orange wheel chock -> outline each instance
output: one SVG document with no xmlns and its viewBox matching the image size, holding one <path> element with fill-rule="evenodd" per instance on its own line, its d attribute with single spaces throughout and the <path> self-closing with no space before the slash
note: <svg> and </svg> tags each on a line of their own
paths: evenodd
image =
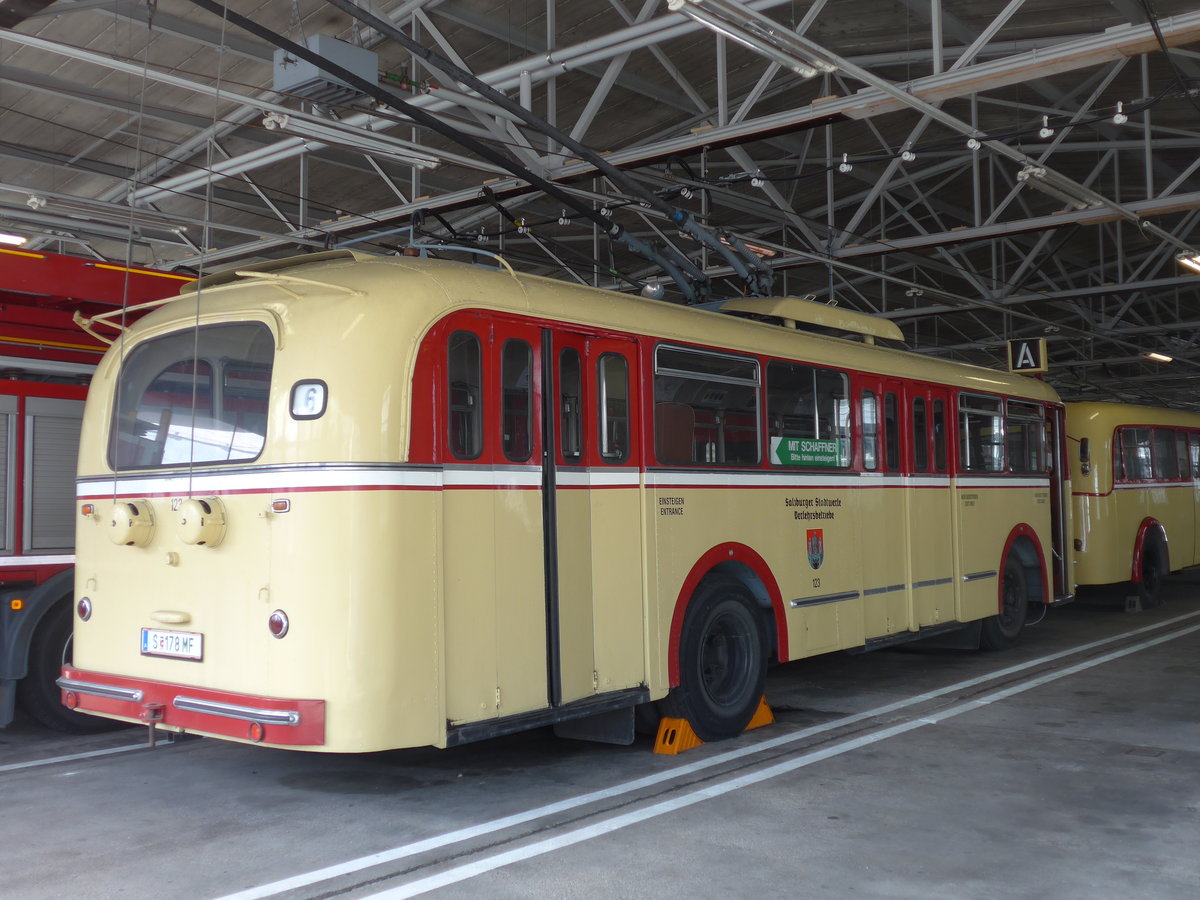
<svg viewBox="0 0 1200 900">
<path fill-rule="evenodd" d="M 760 700 L 758 707 L 745 729 L 746 731 L 772 724 L 776 721 L 772 711 L 769 706 L 764 695 Z"/>
<path fill-rule="evenodd" d="M 675 755 L 705 743 L 696 734 L 686 719 L 665 717 L 660 720 L 660 724 L 654 747 L 655 754 Z M 754 714 L 745 729 L 746 731 L 771 724 L 776 720 L 763 695 Z"/>
</svg>

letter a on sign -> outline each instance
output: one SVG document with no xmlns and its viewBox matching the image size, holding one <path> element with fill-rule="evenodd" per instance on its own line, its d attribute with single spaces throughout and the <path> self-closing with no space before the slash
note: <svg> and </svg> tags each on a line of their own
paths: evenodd
<svg viewBox="0 0 1200 900">
<path fill-rule="evenodd" d="M 1046 341 L 1043 337 L 1036 339 L 1021 339 L 1008 341 L 1008 349 L 1009 371 L 1030 374 L 1047 372 L 1047 364 Z"/>
</svg>

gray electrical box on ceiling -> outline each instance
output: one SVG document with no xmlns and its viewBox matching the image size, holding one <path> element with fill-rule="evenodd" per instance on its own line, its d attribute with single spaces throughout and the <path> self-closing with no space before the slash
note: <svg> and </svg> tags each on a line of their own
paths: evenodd
<svg viewBox="0 0 1200 900">
<path fill-rule="evenodd" d="M 303 98 L 316 103 L 331 104 L 348 102 L 362 95 L 361 91 L 310 63 L 299 59 L 282 50 L 276 50 L 274 56 L 274 71 L 273 86 L 275 91 Z M 305 46 L 311 51 L 374 85 L 378 80 L 378 59 L 375 53 L 326 35 L 317 34 L 305 39 Z"/>
</svg>

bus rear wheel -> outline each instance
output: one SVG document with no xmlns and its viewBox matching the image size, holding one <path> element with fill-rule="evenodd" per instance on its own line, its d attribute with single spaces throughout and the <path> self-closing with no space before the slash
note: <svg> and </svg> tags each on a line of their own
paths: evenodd
<svg viewBox="0 0 1200 900">
<path fill-rule="evenodd" d="M 980 643 L 982 648 L 988 650 L 997 650 L 1006 649 L 1014 644 L 1025 624 L 1028 606 L 1028 593 L 1024 568 L 1016 558 L 1009 556 L 1005 561 L 999 614 L 983 620 Z"/>
<path fill-rule="evenodd" d="M 713 576 L 702 582 L 688 607 L 680 634 L 679 651 L 680 682 L 662 703 L 665 716 L 685 718 L 702 741 L 714 741 L 734 737 L 742 732 L 752 717 L 763 694 L 766 670 L 766 648 L 760 617 L 750 595 L 738 581 L 724 576 Z"/>
<path fill-rule="evenodd" d="M 1154 535 L 1146 539 L 1141 557 L 1140 570 L 1141 580 L 1136 586 L 1143 607 L 1157 606 L 1161 601 L 1161 592 L 1163 580 L 1167 573 L 1167 567 L 1164 550 L 1160 539 Z"/>
</svg>

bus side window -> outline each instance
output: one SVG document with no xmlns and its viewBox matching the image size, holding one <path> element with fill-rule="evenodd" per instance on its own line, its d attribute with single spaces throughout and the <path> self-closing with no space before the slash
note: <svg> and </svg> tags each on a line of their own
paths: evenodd
<svg viewBox="0 0 1200 900">
<path fill-rule="evenodd" d="M 928 432 L 925 399 L 918 397 L 913 399 L 912 406 L 912 435 L 914 471 L 923 473 L 928 471 Z"/>
<path fill-rule="evenodd" d="M 582 367 L 578 350 L 569 347 L 562 350 L 559 360 L 559 395 L 560 429 L 559 438 L 562 458 L 569 462 L 581 460 L 583 443 L 582 432 L 583 419 L 580 408 L 582 392 Z"/>
<path fill-rule="evenodd" d="M 482 374 L 480 341 L 473 332 L 457 331 L 451 335 L 448 346 L 448 432 L 447 436 L 450 452 L 459 459 L 473 459 L 480 455 L 482 448 Z"/>
<path fill-rule="evenodd" d="M 961 470 L 966 472 L 997 473 L 1005 471 L 1005 421 L 1002 408 L 1002 402 L 998 397 L 970 394 L 959 394 L 960 441 L 959 448 Z"/>
<path fill-rule="evenodd" d="M 1185 480 L 1191 478 L 1192 474 L 1189 463 L 1188 444 L 1188 438 L 1187 433 L 1178 430 L 1175 434 L 1175 441 L 1176 455 L 1178 467 L 1178 477 Z"/>
<path fill-rule="evenodd" d="M 897 395 L 889 391 L 884 397 L 884 428 L 885 460 L 886 470 L 894 472 L 900 470 Z"/>
<path fill-rule="evenodd" d="M 532 349 L 524 340 L 510 339 L 504 343 L 502 354 L 502 449 L 507 459 L 516 462 L 527 461 L 532 453 Z"/>
<path fill-rule="evenodd" d="M 863 468 L 868 471 L 875 471 L 878 467 L 878 413 L 876 396 L 871 390 L 863 390 L 860 402 L 861 408 L 863 455 Z"/>
<path fill-rule="evenodd" d="M 1130 481 L 1142 481 L 1151 479 L 1153 475 L 1151 444 L 1151 429 L 1147 428 L 1121 427 L 1118 431 L 1119 448 L 1122 461 L 1122 477 Z"/>
<path fill-rule="evenodd" d="M 684 465 L 694 462 L 728 465 L 756 465 L 760 460 L 760 383 L 758 363 L 753 359 L 734 355 L 664 345 L 655 348 L 654 397 L 655 458 L 664 465 Z M 811 402 L 811 374 L 808 398 Z"/>
<path fill-rule="evenodd" d="M 1157 428 L 1153 430 L 1154 452 L 1154 478 L 1168 480 L 1176 480 L 1179 476 L 1179 467 L 1174 444 L 1174 433 L 1168 429 Z"/>
<path fill-rule="evenodd" d="M 1189 452 L 1192 477 L 1195 479 L 1200 478 L 1200 434 L 1188 432 Z"/>
<path fill-rule="evenodd" d="M 767 367 L 767 414 L 773 464 L 847 468 L 851 462 L 850 399 L 848 377 L 843 373 L 835 370 L 771 360 Z M 801 448 L 796 452 L 789 450 L 780 455 L 784 446 Z"/>
<path fill-rule="evenodd" d="M 934 452 L 934 470 L 939 473 L 945 473 L 947 469 L 947 439 L 944 401 L 936 398 L 933 402 L 933 430 Z"/>
<path fill-rule="evenodd" d="M 600 455 L 606 462 L 615 463 L 623 462 L 629 455 L 629 385 L 627 361 L 622 355 L 605 352 L 598 361 Z"/>
<path fill-rule="evenodd" d="M 1045 412 L 1042 405 L 1009 399 L 1007 403 L 1007 415 L 1005 424 L 1009 472 L 1023 474 L 1040 474 L 1044 472 L 1046 459 Z"/>
</svg>

